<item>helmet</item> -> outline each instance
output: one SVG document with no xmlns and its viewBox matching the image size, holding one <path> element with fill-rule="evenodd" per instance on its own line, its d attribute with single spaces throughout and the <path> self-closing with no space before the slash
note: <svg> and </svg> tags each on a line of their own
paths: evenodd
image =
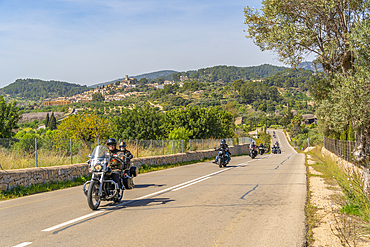
<svg viewBox="0 0 370 247">
<path fill-rule="evenodd" d="M 106 143 L 108 146 L 111 145 L 116 145 L 117 142 L 116 139 L 112 138 L 109 138 Z"/>
<path fill-rule="evenodd" d="M 226 140 L 224 139 L 222 139 L 220 145 L 225 145 L 226 144 Z"/>
<path fill-rule="evenodd" d="M 122 147 L 126 147 L 126 143 L 124 142 L 120 142 L 119 147 L 121 148 Z"/>
</svg>

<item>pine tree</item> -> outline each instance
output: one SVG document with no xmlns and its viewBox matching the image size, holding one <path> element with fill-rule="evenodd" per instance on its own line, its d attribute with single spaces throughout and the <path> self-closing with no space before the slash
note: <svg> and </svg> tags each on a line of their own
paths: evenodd
<svg viewBox="0 0 370 247">
<path fill-rule="evenodd" d="M 56 119 L 54 115 L 54 113 L 51 114 L 53 115 L 51 115 L 48 127 L 51 129 L 49 130 L 53 130 L 57 129 L 56 123 Z"/>
<path fill-rule="evenodd" d="M 350 122 L 347 130 L 348 137 L 347 135 L 347 140 L 351 141 L 355 141 L 355 137 L 352 125 Z"/>
<path fill-rule="evenodd" d="M 49 125 L 50 118 L 49 117 L 49 113 L 47 113 L 45 121 L 45 127 L 48 127 Z"/>
</svg>

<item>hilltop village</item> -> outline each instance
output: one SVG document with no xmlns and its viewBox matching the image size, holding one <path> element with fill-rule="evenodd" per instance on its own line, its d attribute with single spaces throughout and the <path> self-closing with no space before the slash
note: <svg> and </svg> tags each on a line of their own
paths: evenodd
<svg viewBox="0 0 370 247">
<path fill-rule="evenodd" d="M 45 106 L 70 105 L 69 104 L 82 102 L 83 103 L 89 102 L 93 100 L 93 94 L 101 94 L 104 98 L 104 102 L 118 101 L 130 96 L 135 95 L 139 95 L 143 92 L 132 92 L 131 89 L 135 88 L 138 82 L 136 78 L 129 78 L 127 74 L 124 79 L 120 81 L 96 88 L 70 97 L 61 97 L 50 99 L 44 99 L 43 104 Z M 150 87 L 154 87 L 158 89 L 163 89 L 165 85 L 174 84 L 174 81 L 165 80 L 163 84 L 156 83 L 146 84 Z M 181 76 L 181 81 L 187 80 L 189 78 Z M 183 83 L 181 82 L 178 86 L 182 87 Z"/>
</svg>

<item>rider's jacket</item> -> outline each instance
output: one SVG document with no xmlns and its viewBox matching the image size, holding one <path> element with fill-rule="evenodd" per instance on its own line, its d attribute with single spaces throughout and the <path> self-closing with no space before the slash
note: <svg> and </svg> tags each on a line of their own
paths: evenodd
<svg viewBox="0 0 370 247">
<path fill-rule="evenodd" d="M 227 154 L 228 152 L 229 156 L 231 154 L 229 150 L 229 148 L 227 144 L 223 144 L 225 145 L 219 145 L 221 146 L 217 149 L 216 150 L 216 151 L 225 150 Z"/>
<path fill-rule="evenodd" d="M 133 156 L 130 151 L 126 149 L 127 150 L 121 151 L 123 150 L 119 151 L 126 157 L 130 159 L 134 158 L 133 157 Z"/>
<path fill-rule="evenodd" d="M 117 157 L 123 160 L 123 154 L 121 150 L 115 148 L 114 150 L 109 150 L 110 156 L 119 156 Z M 119 167 L 120 163 L 118 162 L 113 162 L 111 165 L 113 169 L 119 169 L 122 167 Z"/>
</svg>

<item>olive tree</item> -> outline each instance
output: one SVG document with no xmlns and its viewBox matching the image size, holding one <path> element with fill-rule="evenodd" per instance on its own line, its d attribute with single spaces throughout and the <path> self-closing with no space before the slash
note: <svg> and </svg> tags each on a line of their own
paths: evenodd
<svg viewBox="0 0 370 247">
<path fill-rule="evenodd" d="M 326 77 L 315 82 L 311 87 L 311 92 L 315 99 L 318 106 L 318 117 L 326 128 L 339 132 L 345 124 L 351 123 L 356 131 L 357 150 L 354 154 L 357 161 L 362 162 L 366 161 L 366 154 L 370 153 L 369 95 L 369 73 L 367 69 L 370 59 L 369 46 L 370 42 L 369 15 L 369 3 L 365 0 L 265 0 L 260 12 L 250 7 L 245 8 L 245 23 L 248 27 L 246 36 L 253 39 L 256 45 L 263 50 L 270 50 L 278 54 L 280 60 L 295 67 L 311 54 L 315 55 L 315 62 L 322 64 Z"/>
</svg>

